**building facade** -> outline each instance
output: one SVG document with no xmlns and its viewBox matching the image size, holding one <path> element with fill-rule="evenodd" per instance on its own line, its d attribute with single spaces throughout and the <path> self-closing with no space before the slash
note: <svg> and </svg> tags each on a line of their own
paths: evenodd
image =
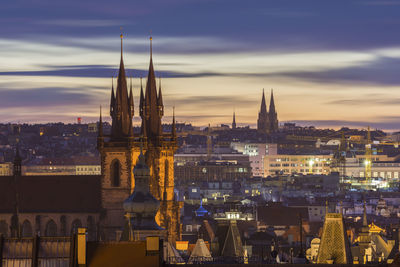
<svg viewBox="0 0 400 267">
<path fill-rule="evenodd" d="M 324 174 L 326 175 L 330 173 L 330 167 L 332 156 L 330 155 L 286 155 L 281 154 L 277 155 L 273 155 L 264 157 L 264 170 L 265 176 L 273 176 L 279 174 L 283 175 L 300 174 Z"/>
<path fill-rule="evenodd" d="M 164 133 L 162 129 L 161 120 L 164 114 L 164 109 L 161 86 L 157 89 L 152 57 L 151 37 L 150 41 L 150 62 L 145 92 L 141 87 L 139 112 L 142 122 L 140 136 L 134 136 L 132 122 L 134 114 L 134 103 L 131 85 L 129 95 L 122 53 L 122 34 L 121 36 L 121 55 L 117 86 L 115 94 L 113 85 L 111 91 L 110 114 L 112 121 L 111 135 L 105 136 L 101 127 L 102 123 L 101 114 L 98 141 L 98 149 L 101 155 L 102 175 L 102 206 L 105 211 L 101 224 L 106 235 L 111 235 L 124 225 L 124 211 L 121 204 L 133 191 L 135 184 L 133 169 L 140 153 L 141 145 L 145 155 L 146 163 L 149 167 L 151 176 L 150 183 L 150 190 L 154 197 L 161 202 L 156 218 L 157 223 L 162 227 L 168 230 L 168 236 L 171 241 L 179 240 L 180 230 L 180 209 L 183 204 L 175 201 L 174 190 L 174 153 L 177 148 L 176 142 L 175 119 L 173 120 L 171 133 Z"/>
</svg>

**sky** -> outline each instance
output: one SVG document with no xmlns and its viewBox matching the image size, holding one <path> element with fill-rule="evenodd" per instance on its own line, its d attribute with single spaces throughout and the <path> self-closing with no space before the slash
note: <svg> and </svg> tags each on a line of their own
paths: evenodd
<svg viewBox="0 0 400 267">
<path fill-rule="evenodd" d="M 149 61 L 149 35 L 153 35 L 153 57 L 156 73 L 161 79 L 165 109 L 164 123 L 171 122 L 172 107 L 175 106 L 177 121 L 200 125 L 230 123 L 235 110 L 238 125 L 256 125 L 263 88 L 269 101 L 269 94 L 273 88 L 279 122 L 295 122 L 302 125 L 335 128 L 344 126 L 362 128 L 371 127 L 390 131 L 400 129 L 400 33 L 400 0 L 247 0 L 151 0 L 147 1 L 121 0 L 78 0 L 61 1 L 47 0 L 15 0 L 2 3 L 0 12 L 0 123 L 17 122 L 24 123 L 59 122 L 74 123 L 79 116 L 85 122 L 97 121 L 100 104 L 105 111 L 109 105 L 112 77 L 117 77 L 120 54 L 120 40 L 121 26 L 124 37 L 124 61 L 128 76 L 132 76 L 136 107 L 138 107 L 140 76 L 146 78 Z M 108 113 L 104 111 L 103 117 L 109 119 Z"/>
</svg>

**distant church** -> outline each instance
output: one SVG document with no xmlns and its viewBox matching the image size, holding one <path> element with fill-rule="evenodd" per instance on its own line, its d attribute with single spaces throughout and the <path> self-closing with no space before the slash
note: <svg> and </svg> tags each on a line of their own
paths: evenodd
<svg viewBox="0 0 400 267">
<path fill-rule="evenodd" d="M 268 134 L 272 134 L 277 132 L 278 130 L 278 122 L 277 113 L 275 108 L 273 92 L 271 91 L 270 103 L 269 108 L 269 113 L 267 110 L 265 98 L 264 89 L 263 91 L 260 110 L 258 115 L 257 126 L 257 130 L 262 133 Z"/>
<path fill-rule="evenodd" d="M 134 191 L 135 179 L 133 170 L 140 154 L 141 145 L 146 163 L 150 170 L 150 192 L 160 203 L 160 208 L 157 213 L 156 220 L 157 224 L 167 230 L 168 239 L 172 242 L 179 239 L 181 234 L 180 213 L 183 203 L 176 201 L 174 191 L 174 153 L 177 148 L 174 115 L 171 133 L 164 133 L 162 129 L 162 119 L 164 112 L 161 83 L 157 90 L 152 57 L 152 41 L 150 37 L 150 62 L 145 91 L 141 88 L 140 95 L 139 114 L 141 118 L 141 135 L 134 135 L 132 122 L 134 114 L 134 104 L 132 90 L 132 86 L 128 89 L 123 59 L 121 34 L 121 56 L 116 91 L 112 85 L 111 91 L 110 114 L 112 121 L 112 127 L 110 135 L 103 134 L 101 110 L 97 145 L 101 158 L 101 175 L 57 176 L 21 176 L 21 160 L 17 151 L 13 176 L 3 176 L 0 180 L 0 234 L 7 236 L 31 236 L 37 233 L 43 236 L 59 236 L 68 235 L 79 227 L 86 227 L 88 231 L 88 239 L 116 240 L 117 232 L 123 229 L 125 223 L 123 203 Z"/>
</svg>

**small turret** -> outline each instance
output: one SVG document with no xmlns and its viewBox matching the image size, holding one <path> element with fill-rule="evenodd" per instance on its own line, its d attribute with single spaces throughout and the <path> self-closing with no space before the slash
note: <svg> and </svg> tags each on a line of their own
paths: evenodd
<svg viewBox="0 0 400 267">
<path fill-rule="evenodd" d="M 110 116 L 113 117 L 114 115 L 115 99 L 114 89 L 113 76 L 112 78 L 112 90 L 111 94 L 110 107 Z"/>
<path fill-rule="evenodd" d="M 98 150 L 101 151 L 102 147 L 103 149 L 104 141 L 103 129 L 102 114 L 102 108 L 100 105 L 100 111 L 99 118 L 98 129 L 97 146 Z"/>
<path fill-rule="evenodd" d="M 130 79 L 130 91 L 129 98 L 130 110 L 131 118 L 133 118 L 134 114 L 134 103 L 132 89 L 132 76 Z"/>
<path fill-rule="evenodd" d="M 159 111 L 159 115 L 161 118 L 164 114 L 164 110 L 162 94 L 161 85 L 161 76 L 159 79 L 159 89 L 158 93 L 157 106 Z"/>
<path fill-rule="evenodd" d="M 143 87 L 142 80 L 142 76 L 140 79 L 141 88 L 140 91 L 140 102 L 139 104 L 140 114 L 139 114 L 142 119 L 144 118 L 144 104 L 145 106 L 144 99 Z"/>
</svg>

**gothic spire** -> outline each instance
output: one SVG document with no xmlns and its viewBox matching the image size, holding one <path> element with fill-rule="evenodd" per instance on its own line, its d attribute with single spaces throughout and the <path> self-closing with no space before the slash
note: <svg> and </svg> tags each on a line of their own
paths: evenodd
<svg viewBox="0 0 400 267">
<path fill-rule="evenodd" d="M 236 129 L 236 123 L 235 112 L 233 112 L 233 118 L 232 125 L 232 129 Z"/>
<path fill-rule="evenodd" d="M 140 93 L 140 101 L 139 105 L 140 113 L 141 118 L 144 119 L 144 104 L 145 106 L 144 99 L 143 87 L 142 82 L 142 77 L 140 77 L 140 82 L 141 86 Z"/>
<path fill-rule="evenodd" d="M 132 84 L 132 77 L 130 77 L 130 87 L 129 100 L 130 110 L 131 118 L 133 118 L 134 114 L 134 104 L 133 95 L 132 91 L 133 93 Z"/>
<path fill-rule="evenodd" d="M 112 130 L 111 134 L 112 138 L 122 138 L 128 136 L 130 133 L 130 127 L 131 123 L 130 120 L 132 120 L 131 111 L 128 95 L 127 84 L 125 70 L 123 60 L 123 36 L 121 33 L 121 57 L 118 76 L 116 93 L 114 105 L 112 108 L 113 109 L 112 120 Z"/>
<path fill-rule="evenodd" d="M 110 109 L 110 116 L 112 116 L 113 117 L 115 102 L 114 85 L 113 82 L 113 76 L 112 79 L 112 90 L 111 94 Z"/>
<path fill-rule="evenodd" d="M 152 37 L 150 37 L 150 60 L 149 69 L 146 86 L 145 92 L 144 107 L 144 111 L 146 120 L 147 134 L 149 138 L 153 138 L 154 142 L 156 137 L 160 136 L 162 133 L 161 119 L 163 114 L 162 110 L 158 106 L 159 101 L 157 95 L 156 81 L 153 64 L 152 57 Z"/>
<path fill-rule="evenodd" d="M 273 91 L 271 88 L 271 95 L 269 109 L 269 113 L 273 113 L 272 114 L 276 113 L 275 108 L 273 93 Z"/>
<path fill-rule="evenodd" d="M 264 89 L 263 90 L 262 99 L 260 109 L 260 113 L 265 114 L 267 114 L 267 111 L 265 98 Z"/>
<path fill-rule="evenodd" d="M 265 98 L 264 88 L 263 90 L 260 109 L 258 116 L 257 125 L 258 132 L 259 131 L 265 134 L 269 132 L 269 116 L 267 110 Z"/>
<path fill-rule="evenodd" d="M 102 116 L 102 108 L 100 104 L 100 109 L 99 120 L 99 124 L 98 135 L 99 137 L 103 137 L 103 131 Z"/>
<path fill-rule="evenodd" d="M 162 106 L 161 107 L 163 106 L 163 101 L 161 87 L 161 77 L 159 77 L 159 84 L 158 99 L 158 106 Z"/>
</svg>

